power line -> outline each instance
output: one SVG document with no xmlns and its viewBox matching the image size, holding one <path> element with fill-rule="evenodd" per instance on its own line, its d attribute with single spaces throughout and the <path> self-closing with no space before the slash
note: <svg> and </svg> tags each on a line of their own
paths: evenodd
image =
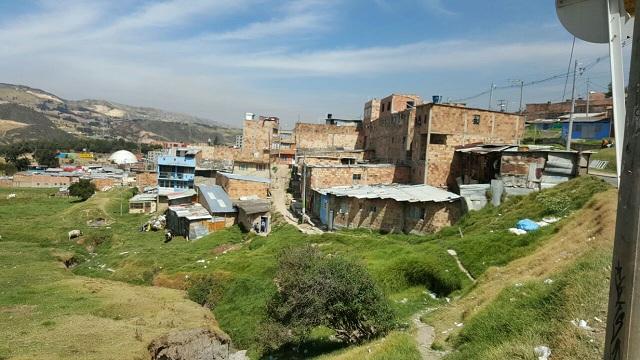
<svg viewBox="0 0 640 360">
<path fill-rule="evenodd" d="M 494 87 L 495 90 L 500 90 L 531 86 L 550 81 L 562 78 L 567 75 L 563 72 L 562 74 L 558 74 L 554 75 L 538 80 L 531 81 L 522 83 L 499 86 Z M 582 68 L 582 72 L 587 71 L 609 57 L 610 56 L 606 55 L 597 58 Z M 484 95 L 488 94 L 492 90 L 487 90 L 477 94 L 464 98 L 452 100 L 452 102 L 464 102 L 475 99 Z"/>
</svg>

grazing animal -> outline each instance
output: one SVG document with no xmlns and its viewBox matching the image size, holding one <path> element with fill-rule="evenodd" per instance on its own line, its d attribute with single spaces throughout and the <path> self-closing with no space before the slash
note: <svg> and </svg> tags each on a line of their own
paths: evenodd
<svg viewBox="0 0 640 360">
<path fill-rule="evenodd" d="M 70 240 L 74 238 L 76 238 L 82 236 L 82 232 L 79 230 L 70 230 L 68 234 L 68 239 Z"/>
<path fill-rule="evenodd" d="M 12 194 L 7 195 L 6 199 L 11 199 L 16 198 L 16 194 L 14 193 L 10 193 Z"/>
<path fill-rule="evenodd" d="M 173 237 L 173 235 L 170 231 L 166 231 L 165 234 L 165 241 L 163 242 L 167 243 L 171 241 Z"/>
</svg>

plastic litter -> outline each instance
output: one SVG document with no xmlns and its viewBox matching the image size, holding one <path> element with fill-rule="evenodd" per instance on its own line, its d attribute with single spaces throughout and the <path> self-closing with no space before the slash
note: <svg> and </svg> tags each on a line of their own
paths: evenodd
<svg viewBox="0 0 640 360">
<path fill-rule="evenodd" d="M 534 221 L 530 219 L 524 219 L 517 222 L 516 227 L 517 228 L 521 230 L 527 231 L 527 232 L 539 230 L 540 226 Z"/>
<path fill-rule="evenodd" d="M 457 252 L 454 250 L 450 249 L 446 251 L 448 252 L 447 253 L 452 256 L 457 256 Z"/>
<path fill-rule="evenodd" d="M 538 357 L 538 360 L 548 360 L 551 355 L 551 350 L 550 348 L 546 346 L 541 345 L 535 347 L 534 350 L 535 355 Z"/>
<path fill-rule="evenodd" d="M 516 235 L 522 235 L 527 234 L 527 231 L 516 228 L 510 228 L 509 231 L 510 232 Z"/>
<path fill-rule="evenodd" d="M 572 320 L 571 323 L 575 326 L 583 330 L 589 331 L 593 331 L 594 329 L 588 325 L 587 321 L 582 319 L 575 319 L 577 320 Z"/>
<path fill-rule="evenodd" d="M 550 224 L 560 221 L 560 218 L 554 217 L 545 217 L 541 220 L 543 221 Z"/>
<path fill-rule="evenodd" d="M 546 279 L 545 281 L 544 279 L 544 284 L 548 285 L 553 284 L 554 281 L 551 279 Z"/>
</svg>

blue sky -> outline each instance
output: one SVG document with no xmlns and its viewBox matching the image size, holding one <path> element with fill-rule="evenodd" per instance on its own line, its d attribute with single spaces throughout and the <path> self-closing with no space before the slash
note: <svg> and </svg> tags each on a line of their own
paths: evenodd
<svg viewBox="0 0 640 360">
<path fill-rule="evenodd" d="M 560 25 L 555 15 L 554 0 L 309 0 L 287 1 L 259 0 L 181 0 L 147 1 L 123 0 L 101 1 L 57 0 L 24 1 L 0 0 L 0 82 L 23 84 L 43 89 L 69 99 L 96 98 L 187 113 L 238 126 L 245 112 L 279 116 L 287 127 L 299 120 L 310 122 L 321 121 L 328 112 L 344 118 L 361 117 L 363 102 L 392 93 L 417 93 L 428 99 L 437 94 L 451 100 L 465 98 L 488 89 L 491 83 L 505 85 L 516 79 L 530 81 L 566 72 L 572 38 Z M 524 89 L 524 102 L 536 102 L 561 99 L 565 79 L 558 79 Z M 585 94 L 587 76 L 597 91 L 609 83 L 609 59 L 604 59 L 578 79 L 578 94 Z M 584 65 L 609 53 L 606 46 L 577 41 L 576 56 Z M 510 110 L 517 110 L 519 90 L 496 90 L 494 100 L 508 100 Z M 487 107 L 488 95 L 468 100 L 470 106 Z"/>
</svg>

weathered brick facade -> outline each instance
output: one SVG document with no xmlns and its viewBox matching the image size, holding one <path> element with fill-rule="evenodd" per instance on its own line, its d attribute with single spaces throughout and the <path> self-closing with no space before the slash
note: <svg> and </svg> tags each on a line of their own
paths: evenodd
<svg viewBox="0 0 640 360">
<path fill-rule="evenodd" d="M 155 172 L 140 172 L 135 175 L 136 179 L 136 185 L 138 189 L 142 190 L 146 187 L 152 187 L 157 186 L 158 181 L 157 180 L 157 173 Z"/>
<path fill-rule="evenodd" d="M 313 189 L 327 188 L 337 186 L 364 185 L 370 185 L 400 183 L 408 183 L 410 175 L 408 167 L 384 164 L 374 165 L 358 164 L 356 165 L 311 165 L 307 166 L 307 186 Z"/>
<path fill-rule="evenodd" d="M 363 133 L 360 126 L 342 126 L 322 124 L 318 124 L 296 123 L 294 130 L 296 148 L 303 151 L 317 149 L 341 149 L 350 150 L 363 148 Z"/>
<path fill-rule="evenodd" d="M 562 115 L 570 113 L 571 109 L 571 100 L 566 100 L 568 101 L 553 103 L 541 103 L 527 104 L 525 114 L 527 120 L 544 119 L 548 119 L 557 118 Z M 605 97 L 605 94 L 601 93 L 590 94 L 589 107 L 589 113 L 605 112 L 612 108 L 614 99 Z M 586 113 L 586 99 L 577 99 L 575 111 L 578 113 Z"/>
<path fill-rule="evenodd" d="M 482 143 L 517 144 L 524 134 L 524 119 L 520 115 L 464 107 L 459 105 L 435 104 L 425 104 L 393 113 L 394 102 L 385 97 L 381 105 L 386 109 L 391 107 L 392 111 L 381 111 L 380 117 L 365 124 L 366 156 L 370 161 L 407 165 L 411 167 L 410 183 L 425 184 L 443 188 L 454 187 L 456 175 L 460 172 L 454 160 L 455 149 L 469 144 Z"/>
<path fill-rule="evenodd" d="M 335 228 L 367 228 L 387 232 L 421 234 L 433 233 L 456 222 L 462 214 L 461 202 L 459 200 L 451 202 L 435 202 L 413 203 L 398 202 L 392 199 L 363 199 L 338 197 L 332 196 L 329 202 L 329 207 L 334 213 L 333 223 Z"/>
<path fill-rule="evenodd" d="M 79 181 L 79 177 L 67 176 L 56 176 L 44 175 L 21 173 L 16 173 L 13 177 L 13 187 L 28 187 L 51 188 L 55 187 L 68 186 L 75 182 Z"/>
<path fill-rule="evenodd" d="M 264 199 L 268 198 L 269 192 L 269 183 L 254 181 L 232 179 L 219 172 L 216 176 L 216 184 L 222 187 L 231 199 L 239 199 L 243 197 L 257 196 L 259 198 Z"/>
</svg>

